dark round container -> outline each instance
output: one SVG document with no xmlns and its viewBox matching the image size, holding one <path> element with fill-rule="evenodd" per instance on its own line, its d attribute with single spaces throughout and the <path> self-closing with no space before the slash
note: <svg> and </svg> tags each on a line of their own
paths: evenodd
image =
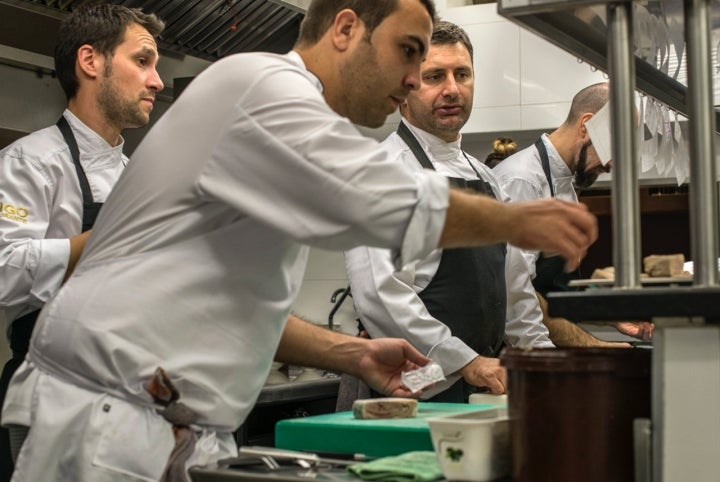
<svg viewBox="0 0 720 482">
<path fill-rule="evenodd" d="M 513 480 L 517 482 L 632 482 L 634 478 L 633 423 L 634 418 L 649 418 L 651 413 L 651 349 L 573 348 L 569 349 L 508 349 L 501 356 L 501 362 L 508 370 L 508 405 L 511 435 Z"/>
</svg>

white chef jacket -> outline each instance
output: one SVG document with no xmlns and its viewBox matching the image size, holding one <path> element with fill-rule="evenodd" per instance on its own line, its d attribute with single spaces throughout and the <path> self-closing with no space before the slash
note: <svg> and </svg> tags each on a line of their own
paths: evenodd
<svg viewBox="0 0 720 482">
<path fill-rule="evenodd" d="M 164 368 L 179 391 L 181 401 L 199 414 L 198 425 L 218 431 L 234 430 L 245 420 L 262 388 L 291 307 L 302 281 L 309 245 L 341 251 L 362 244 L 399 248 L 398 264 L 426 256 L 437 245 L 444 223 L 449 196 L 447 179 L 434 173 L 412 173 L 391 161 L 379 143 L 360 134 L 354 124 L 332 111 L 323 98 L 321 82 L 305 68 L 298 54 L 253 53 L 230 56 L 215 63 L 198 76 L 144 138 L 102 210 L 74 274 L 39 316 L 28 359 L 47 373 L 83 388 L 103 392 L 138 405 L 153 406 L 144 386 L 158 366 Z M 25 363 L 12 381 L 3 415 L 19 421 L 25 416 L 17 405 L 29 365 Z"/>
<path fill-rule="evenodd" d="M 538 151 L 534 144 L 506 158 L 492 169 L 494 173 L 504 191 L 509 195 L 512 201 L 522 201 L 535 200 L 552 197 L 549 185 L 542 167 L 542 162 Z M 551 176 L 556 198 L 572 202 L 578 202 L 578 198 L 573 185 L 573 174 L 567 165 L 548 138 L 547 134 L 543 134 L 541 138 L 546 148 L 549 160 Z"/>
<path fill-rule="evenodd" d="M 43 306 L 59 289 L 67 269 L 70 251 L 69 238 L 81 233 L 83 210 L 82 193 L 70 150 L 56 125 L 28 134 L 0 151 L 0 281 L 0 309 L 4 310 L 8 323 Z M 66 109 L 63 114 L 71 127 L 79 147 L 81 164 L 85 172 L 95 202 L 104 202 L 128 161 L 122 152 L 123 142 L 113 147 Z"/>
<path fill-rule="evenodd" d="M 512 201 L 527 201 L 553 197 L 543 168 L 540 155 L 536 147 L 532 145 L 510 156 L 495 166 L 493 170 L 502 188 L 508 195 Z M 573 184 L 573 174 L 548 138 L 547 134 L 543 134 L 541 137 L 547 151 L 550 167 L 550 171 L 556 199 L 579 203 Z M 536 277 L 535 264 L 541 252 L 534 250 L 523 250 L 523 254 L 530 269 L 532 278 Z"/>
<path fill-rule="evenodd" d="M 440 364 L 445 374 L 454 373 L 479 355 L 452 333 L 449 328 L 431 315 L 418 295 L 431 282 L 440 264 L 442 249 L 436 249 L 427 258 L 397 270 L 393 264 L 391 251 L 379 248 L 359 247 L 345 252 L 346 266 L 356 311 L 362 323 L 372 337 L 398 337 L 407 339 L 421 351 Z M 513 346 L 552 347 L 547 328 L 542 322 L 542 315 L 528 272 L 517 269 L 515 279 L 506 276 L 508 304 L 507 308 L 506 341 Z M 473 157 L 463 155 L 460 139 L 449 143 L 410 124 L 403 119 L 422 147 L 438 173 L 448 177 L 478 179 L 477 172 L 491 185 L 496 199 L 507 200 L 490 169 Z M 410 149 L 397 133 L 393 133 L 383 142 L 397 162 L 410 171 L 423 171 L 422 167 Z M 509 245 L 506 257 L 506 267 L 522 267 L 524 263 L 520 250 Z M 458 377 L 454 376 L 425 395 L 431 396 L 454 383 Z"/>
</svg>

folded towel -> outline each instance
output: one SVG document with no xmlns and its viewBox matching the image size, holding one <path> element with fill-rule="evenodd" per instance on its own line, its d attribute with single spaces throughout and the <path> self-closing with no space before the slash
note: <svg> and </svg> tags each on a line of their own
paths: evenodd
<svg viewBox="0 0 720 482">
<path fill-rule="evenodd" d="M 413 451 L 396 456 L 386 457 L 363 463 L 354 464 L 348 467 L 348 471 L 365 480 L 388 482 L 431 482 L 442 478 L 443 474 L 436 454 L 432 451 Z"/>
</svg>

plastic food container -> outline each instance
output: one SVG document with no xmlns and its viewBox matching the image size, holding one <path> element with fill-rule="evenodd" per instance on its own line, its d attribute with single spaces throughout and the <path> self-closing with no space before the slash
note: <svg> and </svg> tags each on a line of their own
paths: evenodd
<svg viewBox="0 0 720 482">
<path fill-rule="evenodd" d="M 441 417 L 428 418 L 433 446 L 439 460 L 445 478 L 452 481 L 466 481 L 477 482 L 490 481 L 510 474 L 510 445 L 509 420 L 504 410 L 490 409 Z"/>
<path fill-rule="evenodd" d="M 474 393 L 469 396 L 468 403 L 473 404 L 488 404 L 493 405 L 499 408 L 502 407 L 507 407 L 508 402 L 508 398 L 507 394 L 498 395 L 494 395 L 489 393 Z"/>
</svg>

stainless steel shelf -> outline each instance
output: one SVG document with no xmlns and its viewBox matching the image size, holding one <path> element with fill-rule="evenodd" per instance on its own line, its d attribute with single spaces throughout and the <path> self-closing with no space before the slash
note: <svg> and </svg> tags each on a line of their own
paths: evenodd
<svg viewBox="0 0 720 482">
<path fill-rule="evenodd" d="M 595 288 L 576 292 L 557 292 L 548 294 L 549 315 L 556 317 L 562 317 L 570 320 L 591 322 L 602 321 L 646 320 L 664 317 L 700 318 L 706 324 L 720 324 L 720 288 L 684 287 L 680 286 L 666 287 L 652 287 L 646 286 L 642 288 L 632 289 Z"/>
<path fill-rule="evenodd" d="M 503 16 L 581 59 L 601 71 L 608 72 L 608 28 L 604 14 L 591 7 L 613 4 L 633 3 L 627 0 L 608 1 L 590 0 L 549 1 L 535 0 L 499 0 L 498 5 L 498 13 Z M 658 100 L 683 115 L 689 116 L 688 88 L 641 58 L 635 57 L 636 85 L 638 90 Z M 649 3 L 672 5 L 667 10 L 682 25 L 682 0 L 666 0 L 662 2 L 656 0 Z M 716 111 L 716 126 L 720 124 L 720 111 Z"/>
</svg>

